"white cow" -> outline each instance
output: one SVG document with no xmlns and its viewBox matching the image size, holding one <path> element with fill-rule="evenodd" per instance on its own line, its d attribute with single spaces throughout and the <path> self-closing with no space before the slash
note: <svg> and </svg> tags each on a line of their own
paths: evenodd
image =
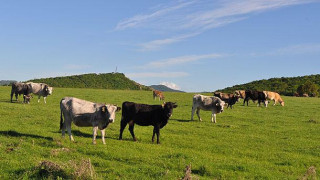
<svg viewBox="0 0 320 180">
<path fill-rule="evenodd" d="M 44 101 L 46 104 L 46 98 L 47 96 L 52 94 L 53 90 L 53 87 L 51 87 L 44 83 L 39 83 L 27 82 L 29 83 L 25 83 L 31 86 L 31 92 L 36 95 L 38 95 L 38 104 L 40 101 L 40 97 L 42 96 L 44 97 Z"/>
<path fill-rule="evenodd" d="M 93 127 L 93 144 L 96 144 L 97 129 L 100 128 L 101 132 L 103 144 L 105 144 L 105 129 L 109 124 L 114 122 L 115 118 L 115 112 L 120 110 L 122 108 L 115 106 L 117 105 L 95 103 L 80 99 L 72 97 L 64 97 L 60 103 L 61 115 L 60 128 L 62 131 L 62 136 L 64 137 L 66 128 L 67 130 L 71 141 L 74 141 L 73 137 L 71 133 L 71 123 L 73 122 L 76 126 L 83 127 Z M 63 117 L 64 115 L 64 123 L 63 121 Z"/>
<path fill-rule="evenodd" d="M 211 111 L 212 112 L 211 121 L 215 123 L 216 123 L 216 114 L 219 113 L 223 112 L 225 102 L 220 99 L 220 98 L 212 96 L 206 96 L 198 94 L 197 94 L 193 96 L 193 104 L 192 109 L 191 120 L 193 120 L 194 112 L 196 110 L 197 115 L 200 121 L 202 121 L 201 117 L 200 116 L 200 109 L 207 111 Z"/>
</svg>

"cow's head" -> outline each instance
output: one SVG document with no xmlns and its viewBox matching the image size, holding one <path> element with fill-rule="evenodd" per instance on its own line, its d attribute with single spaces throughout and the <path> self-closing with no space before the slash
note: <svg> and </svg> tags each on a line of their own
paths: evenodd
<svg viewBox="0 0 320 180">
<path fill-rule="evenodd" d="M 103 106 L 102 109 L 102 113 L 105 113 L 106 116 L 105 116 L 109 123 L 113 123 L 115 120 L 115 113 L 121 110 L 121 108 L 116 106 L 117 105 L 106 104 L 108 105 Z"/>
<path fill-rule="evenodd" d="M 162 107 L 164 110 L 164 115 L 169 118 L 172 116 L 173 108 L 175 108 L 179 105 L 176 105 L 176 103 L 168 102 L 163 104 L 162 103 Z"/>
<path fill-rule="evenodd" d="M 225 110 L 224 109 L 225 102 L 219 99 L 215 105 L 217 110 L 217 113 L 221 113 Z"/>
<path fill-rule="evenodd" d="M 281 106 L 284 106 L 284 101 L 282 101 L 280 102 Z"/>
</svg>

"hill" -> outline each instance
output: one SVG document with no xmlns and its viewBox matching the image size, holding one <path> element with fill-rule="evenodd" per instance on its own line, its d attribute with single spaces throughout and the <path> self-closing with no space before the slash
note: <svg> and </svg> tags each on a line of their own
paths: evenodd
<svg viewBox="0 0 320 180">
<path fill-rule="evenodd" d="M 185 92 L 183 91 L 172 89 L 164 85 L 152 85 L 148 87 L 155 89 L 156 90 L 167 92 Z"/>
<path fill-rule="evenodd" d="M 106 73 L 100 74 L 90 73 L 92 74 L 88 74 L 69 76 L 62 77 L 46 78 L 29 80 L 29 81 L 36 82 L 41 82 L 49 84 L 49 85 L 54 87 L 75 88 L 85 88 L 104 89 L 108 89 L 131 90 L 152 90 L 148 87 L 140 84 L 128 78 L 122 73 Z"/>
<path fill-rule="evenodd" d="M 234 90 L 241 89 L 263 90 L 267 90 L 271 91 L 278 92 L 283 95 L 286 95 L 291 96 L 296 92 L 298 87 L 309 81 L 317 85 L 318 86 L 320 86 L 320 74 L 315 75 L 302 76 L 294 77 L 288 77 L 274 78 L 254 81 L 244 84 L 237 85 L 218 90 L 216 91 L 229 92 L 233 92 Z"/>
<path fill-rule="evenodd" d="M 0 80 L 0 86 L 7 86 L 15 82 L 18 82 L 14 80 Z"/>
</svg>

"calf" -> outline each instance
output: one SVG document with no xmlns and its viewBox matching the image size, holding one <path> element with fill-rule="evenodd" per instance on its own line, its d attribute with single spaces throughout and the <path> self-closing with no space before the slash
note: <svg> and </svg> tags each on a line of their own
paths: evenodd
<svg viewBox="0 0 320 180">
<path fill-rule="evenodd" d="M 207 111 L 211 111 L 212 112 L 211 121 L 215 123 L 216 123 L 216 114 L 218 113 L 222 113 L 224 108 L 225 102 L 220 99 L 219 97 L 211 96 L 206 96 L 198 94 L 197 94 L 193 96 L 193 103 L 192 107 L 191 120 L 193 120 L 194 112 L 196 110 L 197 115 L 200 121 L 202 121 L 201 117 L 200 116 L 200 109 Z"/>
<path fill-rule="evenodd" d="M 156 97 L 159 97 L 159 101 L 164 100 L 165 96 L 164 98 L 163 92 L 157 90 L 153 90 L 153 97 L 155 101 Z"/>
<path fill-rule="evenodd" d="M 173 108 L 175 108 L 178 106 L 174 103 L 170 102 L 165 103 L 162 105 L 154 105 L 140 104 L 132 102 L 124 102 L 122 105 L 122 115 L 119 139 L 120 139 L 121 141 L 123 132 L 127 124 L 129 124 L 129 130 L 132 136 L 134 141 L 136 141 L 136 138 L 134 134 L 134 125 L 137 124 L 141 126 L 148 126 L 152 125 L 154 127 L 153 131 L 152 142 L 154 142 L 154 138 L 156 133 L 157 135 L 157 144 L 159 144 L 160 130 L 161 129 L 166 125 L 173 112 Z"/>
<path fill-rule="evenodd" d="M 26 95 L 24 95 L 25 103 L 29 104 L 31 99 L 34 97 L 30 94 Z"/>
<path fill-rule="evenodd" d="M 88 127 L 93 126 L 93 144 L 96 144 L 97 129 L 100 129 L 102 138 L 103 144 L 105 144 L 105 129 L 109 124 L 115 122 L 115 112 L 120 110 L 121 108 L 114 105 L 109 104 L 105 104 L 95 103 L 87 101 L 72 97 L 66 97 L 61 100 L 60 105 L 61 113 L 60 128 L 62 131 L 62 136 L 66 135 L 65 134 L 65 130 L 67 129 L 69 136 L 71 141 L 74 141 L 73 137 L 71 133 L 71 123 L 73 122 L 76 126 L 83 127 Z M 64 115 L 64 121 L 62 120 Z"/>
<path fill-rule="evenodd" d="M 258 91 L 246 90 L 245 92 L 245 96 L 246 96 L 243 103 L 244 106 L 246 101 L 247 102 L 247 106 L 248 106 L 248 102 L 250 98 L 253 102 L 254 101 L 258 100 L 258 102 L 257 106 L 260 106 L 260 104 L 262 101 L 265 105 L 266 108 L 267 106 L 268 101 L 266 99 L 267 95 L 263 92 L 262 91 Z"/>
</svg>

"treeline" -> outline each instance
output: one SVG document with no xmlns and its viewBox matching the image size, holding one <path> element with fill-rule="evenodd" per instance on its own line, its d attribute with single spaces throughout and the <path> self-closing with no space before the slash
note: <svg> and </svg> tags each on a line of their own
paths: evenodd
<svg viewBox="0 0 320 180">
<path fill-rule="evenodd" d="M 18 82 L 14 80 L 0 80 L 0 86 L 8 86 L 15 82 Z"/>
<path fill-rule="evenodd" d="M 310 96 L 319 96 L 320 92 L 320 74 L 316 75 L 303 76 L 293 77 L 289 77 L 273 78 L 265 80 L 261 80 L 255 81 L 248 83 L 225 88 L 225 89 L 218 90 L 216 91 L 228 92 L 230 93 L 235 91 L 236 90 L 247 90 L 245 89 L 258 90 L 260 91 L 265 90 L 272 91 L 280 93 L 281 95 L 292 96 L 297 94 L 301 95 L 303 94 L 307 94 Z"/>
<path fill-rule="evenodd" d="M 29 80 L 29 81 L 36 82 L 42 82 L 54 87 L 75 88 L 86 88 L 109 89 L 132 90 L 150 90 L 150 88 L 146 86 L 140 84 L 128 78 L 122 73 L 107 73 L 99 74 L 91 73 L 93 74 L 88 74 L 69 76 L 62 77 L 46 78 Z"/>
</svg>

